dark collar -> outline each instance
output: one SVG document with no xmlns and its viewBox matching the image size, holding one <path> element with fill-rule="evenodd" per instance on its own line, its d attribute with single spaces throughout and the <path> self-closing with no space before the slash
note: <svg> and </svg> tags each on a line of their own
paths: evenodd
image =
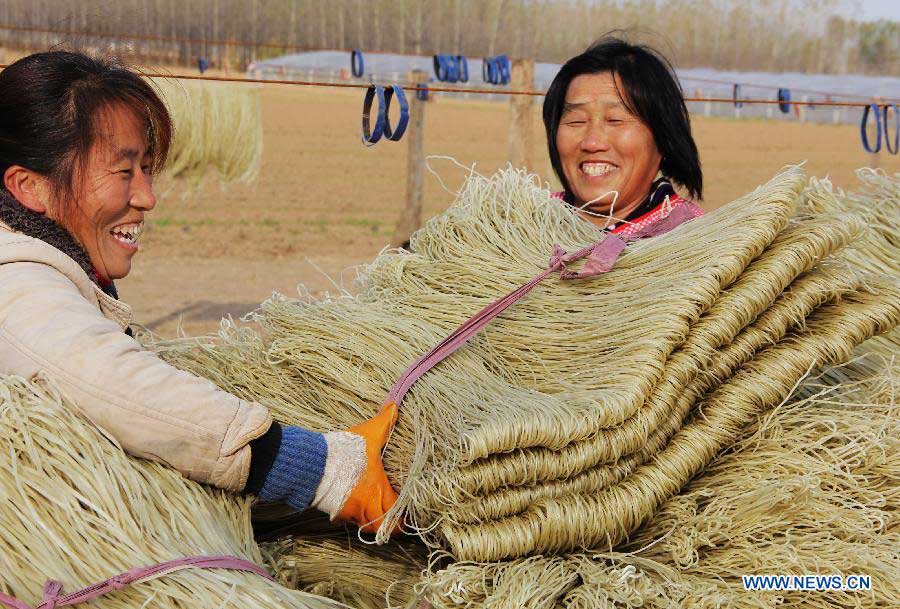
<svg viewBox="0 0 900 609">
<path fill-rule="evenodd" d="M 671 182 L 666 177 L 661 177 L 652 183 L 648 195 L 642 203 L 632 211 L 625 220 L 632 221 L 653 210 L 664 202 L 666 197 L 670 197 L 674 198 L 677 194 Z"/>
<path fill-rule="evenodd" d="M 91 280 L 105 293 L 113 298 L 118 299 L 116 287 L 112 281 L 108 282 L 102 281 L 91 263 L 87 254 L 68 231 L 54 221 L 43 215 L 34 212 L 21 205 L 5 188 L 0 188 L 0 220 L 17 232 L 40 240 L 57 249 L 75 261 L 85 272 Z"/>
</svg>

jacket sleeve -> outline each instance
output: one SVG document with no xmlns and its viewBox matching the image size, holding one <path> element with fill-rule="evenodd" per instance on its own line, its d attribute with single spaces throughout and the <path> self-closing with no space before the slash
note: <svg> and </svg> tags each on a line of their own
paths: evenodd
<svg viewBox="0 0 900 609">
<path fill-rule="evenodd" d="M 43 371 L 56 381 L 73 402 L 95 425 L 107 431 L 130 454 L 167 464 L 193 480 L 233 491 L 241 491 L 246 484 L 251 458 L 250 442 L 266 433 L 273 421 L 266 407 L 247 402 L 218 389 L 213 383 L 172 367 L 142 347 L 86 300 L 70 280 L 49 265 L 27 262 L 0 264 L 0 372 L 29 378 Z"/>
</svg>

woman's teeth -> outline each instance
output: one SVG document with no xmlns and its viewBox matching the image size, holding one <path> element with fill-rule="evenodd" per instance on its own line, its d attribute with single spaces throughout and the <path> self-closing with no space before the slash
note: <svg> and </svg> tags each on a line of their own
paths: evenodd
<svg viewBox="0 0 900 609">
<path fill-rule="evenodd" d="M 581 168 L 586 175 L 594 177 L 604 175 L 615 169 L 615 166 L 607 163 L 583 163 Z"/>
<path fill-rule="evenodd" d="M 110 231 L 113 237 L 124 244 L 131 245 L 135 244 L 142 231 L 143 225 L 142 223 L 138 224 L 134 224 L 124 225 L 116 227 Z"/>
</svg>

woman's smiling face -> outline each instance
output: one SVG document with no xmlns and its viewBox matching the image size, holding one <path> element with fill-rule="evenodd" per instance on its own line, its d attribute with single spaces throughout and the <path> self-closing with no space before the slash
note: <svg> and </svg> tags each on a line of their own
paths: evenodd
<svg viewBox="0 0 900 609">
<path fill-rule="evenodd" d="M 111 280 L 123 278 L 130 272 L 132 258 L 139 249 L 137 240 L 143 228 L 144 214 L 155 206 L 156 201 L 152 189 L 146 125 L 132 111 L 121 105 L 114 105 L 101 112 L 97 125 L 100 130 L 85 163 L 76 165 L 75 180 L 75 198 L 60 214 L 60 205 L 50 215 L 68 230 L 85 250 L 92 264 L 102 279 Z"/>
<path fill-rule="evenodd" d="M 644 200 L 659 169 L 661 158 L 650 129 L 626 107 L 620 98 L 613 73 L 580 74 L 571 81 L 566 93 L 565 103 L 556 137 L 556 144 L 564 174 L 578 205 L 601 198 L 585 208 L 593 213 L 609 214 L 614 201 L 613 216 L 623 219 Z"/>
</svg>

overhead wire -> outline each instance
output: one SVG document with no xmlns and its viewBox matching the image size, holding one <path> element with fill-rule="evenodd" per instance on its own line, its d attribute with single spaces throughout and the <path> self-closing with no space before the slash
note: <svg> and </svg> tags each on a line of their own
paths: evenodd
<svg viewBox="0 0 900 609">
<path fill-rule="evenodd" d="M 286 51 L 322 51 L 353 52 L 359 50 L 321 47 L 288 43 L 257 42 L 221 39 L 191 38 L 149 34 L 92 32 L 58 28 L 23 26 L 8 24 L 0 24 L 0 30 L 33 33 L 40 33 L 100 38 L 154 42 L 164 42 L 185 43 L 195 45 L 212 45 L 266 49 L 280 49 Z M 684 80 L 714 84 L 732 85 L 736 83 L 748 87 L 772 90 L 779 90 L 777 86 L 746 82 L 728 81 L 703 77 L 679 76 L 679 80 Z M 864 100 L 874 100 L 875 98 L 861 95 L 791 87 L 792 91 L 822 95 L 830 98 L 840 97 Z M 757 101 L 711 98 L 701 98 L 689 99 L 684 101 L 726 101 L 730 103 L 746 101 L 750 103 L 769 103 L 766 101 Z M 843 105 L 826 99 L 825 101 L 815 101 L 815 105 Z M 417 54 L 391 51 L 392 55 L 413 56 Z M 886 103 L 900 103 L 899 99 L 878 99 Z M 473 93 L 485 93 L 480 90 L 466 90 L 460 92 Z M 538 92 L 509 94 L 544 95 Z M 810 99 L 796 104 L 814 104 Z M 379 53 L 388 52 L 375 50 L 368 52 Z M 430 88 L 431 92 L 439 89 Z"/>
<path fill-rule="evenodd" d="M 164 78 L 185 80 L 286 85 L 343 88 L 368 89 L 371 83 L 340 83 L 324 81 L 311 81 L 220 76 L 177 74 L 169 74 L 161 72 L 139 72 L 144 76 L 150 78 Z M 807 106 L 811 105 L 827 107 L 856 107 L 865 108 L 872 103 L 858 102 L 828 102 L 815 100 L 801 101 L 790 101 L 722 98 L 712 97 L 684 97 L 685 102 L 740 103 L 770 105 L 782 104 Z M 545 91 L 519 90 L 499 90 L 479 88 L 465 88 L 437 87 L 419 84 L 397 83 L 407 90 L 415 91 L 501 95 L 520 95 L 540 97 L 547 95 Z M 9 64 L 0 64 L 0 69 L 6 68 Z"/>
<path fill-rule="evenodd" d="M 741 81 L 732 81 L 690 76 L 683 76 L 679 75 L 679 80 L 685 81 L 702 82 L 712 84 L 720 84 L 730 86 L 737 84 L 743 87 L 764 89 L 769 90 L 778 90 L 782 88 L 777 86 Z M 873 99 L 870 97 L 856 94 L 833 92 L 802 88 L 790 87 L 791 90 L 796 92 L 823 95 L 829 97 L 841 97 L 857 99 Z"/>
</svg>

